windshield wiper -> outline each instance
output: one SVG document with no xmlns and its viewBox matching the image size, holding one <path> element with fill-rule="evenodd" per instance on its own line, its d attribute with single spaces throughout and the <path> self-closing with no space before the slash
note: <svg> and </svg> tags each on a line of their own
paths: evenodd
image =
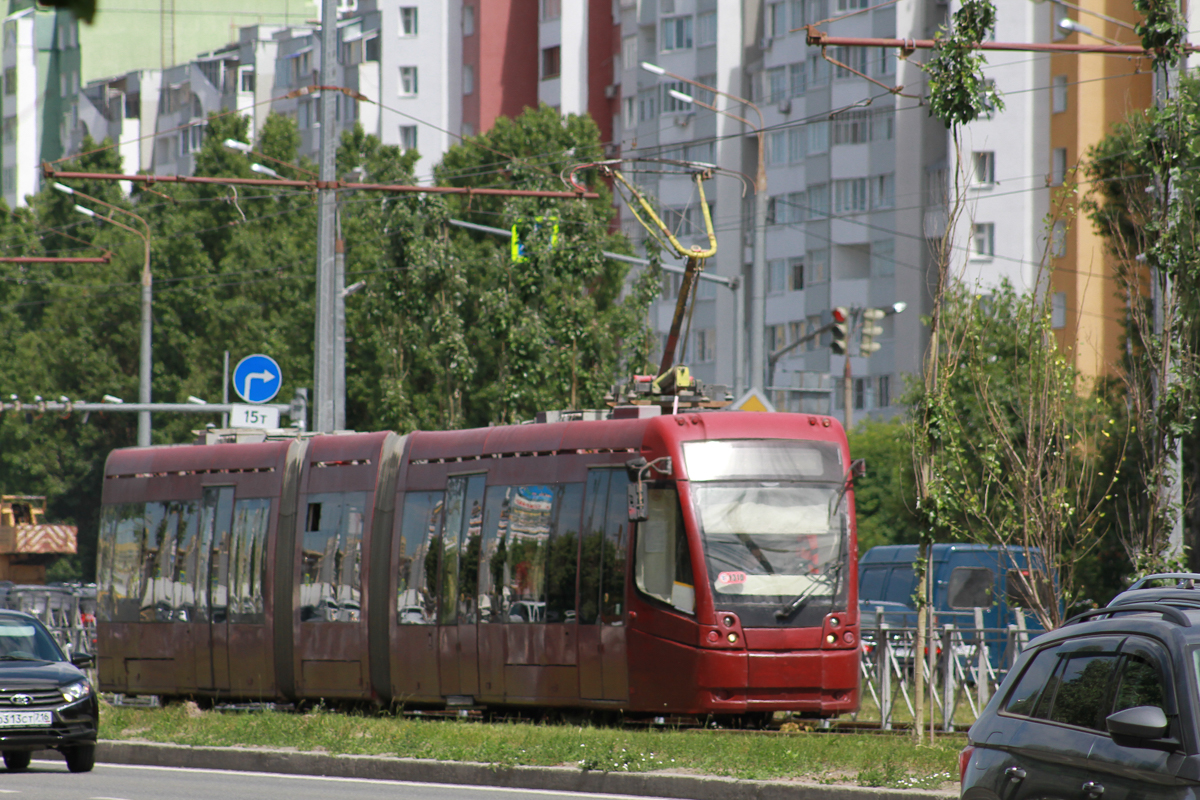
<svg viewBox="0 0 1200 800">
<path fill-rule="evenodd" d="M 830 564 L 816 576 L 806 589 L 790 602 L 781 608 L 775 611 L 775 618 L 782 620 L 788 618 L 798 611 L 815 594 L 817 589 L 823 587 L 830 587 L 832 595 L 836 595 L 839 584 L 840 575 L 843 564 L 839 561 Z"/>
</svg>

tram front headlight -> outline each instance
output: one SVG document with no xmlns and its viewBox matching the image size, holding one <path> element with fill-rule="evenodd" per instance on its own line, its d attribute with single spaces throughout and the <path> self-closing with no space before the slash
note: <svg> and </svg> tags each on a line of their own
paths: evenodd
<svg viewBox="0 0 1200 800">
<path fill-rule="evenodd" d="M 831 645 L 836 644 L 837 640 L 837 635 L 833 633 L 829 633 L 825 638 L 826 642 Z"/>
<path fill-rule="evenodd" d="M 727 641 L 731 644 L 736 644 L 738 640 L 738 636 L 736 632 L 732 632 L 727 635 Z"/>
</svg>

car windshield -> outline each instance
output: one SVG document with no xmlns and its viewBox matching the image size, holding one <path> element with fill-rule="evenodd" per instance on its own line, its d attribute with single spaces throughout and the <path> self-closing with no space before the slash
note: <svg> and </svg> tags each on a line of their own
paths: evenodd
<svg viewBox="0 0 1200 800">
<path fill-rule="evenodd" d="M 829 607 L 835 592 L 843 597 L 847 580 L 841 574 L 847 525 L 844 507 L 836 487 L 784 482 L 740 481 L 736 482 L 691 484 L 691 494 L 700 522 L 710 583 L 717 607 L 732 610 L 748 605 L 775 608 L 806 598 L 800 605 Z M 763 617 L 763 624 L 780 624 Z"/>
<path fill-rule="evenodd" d="M 0 618 L 0 661 L 25 660 L 48 661 L 56 662 L 64 660 L 61 651 L 47 631 L 33 620 L 13 618 Z"/>
</svg>

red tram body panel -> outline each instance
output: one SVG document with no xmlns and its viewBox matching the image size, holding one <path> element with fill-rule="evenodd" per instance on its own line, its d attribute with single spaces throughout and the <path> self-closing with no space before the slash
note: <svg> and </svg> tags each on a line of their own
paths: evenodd
<svg viewBox="0 0 1200 800">
<path fill-rule="evenodd" d="M 848 446 L 839 422 L 820 415 L 738 412 L 546 423 L 446 432 L 331 434 L 247 443 L 156 447 L 113 451 L 106 466 L 98 566 L 100 684 L 105 691 L 242 700 L 368 701 L 412 707 L 567 707 L 618 710 L 637 715 L 736 716 L 784 711 L 827 717 L 856 709 L 859 699 L 856 543 Z"/>
</svg>

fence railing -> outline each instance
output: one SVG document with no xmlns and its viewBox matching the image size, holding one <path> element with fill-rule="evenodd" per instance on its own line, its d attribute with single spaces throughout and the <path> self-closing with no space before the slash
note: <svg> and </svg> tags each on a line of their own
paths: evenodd
<svg viewBox="0 0 1200 800">
<path fill-rule="evenodd" d="M 944 624 L 930 628 L 926 650 L 914 659 L 916 628 L 882 625 L 862 629 L 863 644 L 860 664 L 864 707 L 869 700 L 878 710 L 880 729 L 889 730 L 915 718 L 915 678 L 917 668 L 922 670 L 927 701 L 925 719 L 940 720 L 940 729 L 947 731 L 964 728 L 976 719 L 1015 662 L 1017 656 L 1033 635 L 1022 626 L 1012 625 L 1005 628 L 966 627 Z"/>
<path fill-rule="evenodd" d="M 15 610 L 31 614 L 39 619 L 50 631 L 59 645 L 66 651 L 68 657 L 76 653 L 95 653 L 96 586 L 49 585 L 13 585 L 0 585 L 0 608 Z"/>
</svg>

